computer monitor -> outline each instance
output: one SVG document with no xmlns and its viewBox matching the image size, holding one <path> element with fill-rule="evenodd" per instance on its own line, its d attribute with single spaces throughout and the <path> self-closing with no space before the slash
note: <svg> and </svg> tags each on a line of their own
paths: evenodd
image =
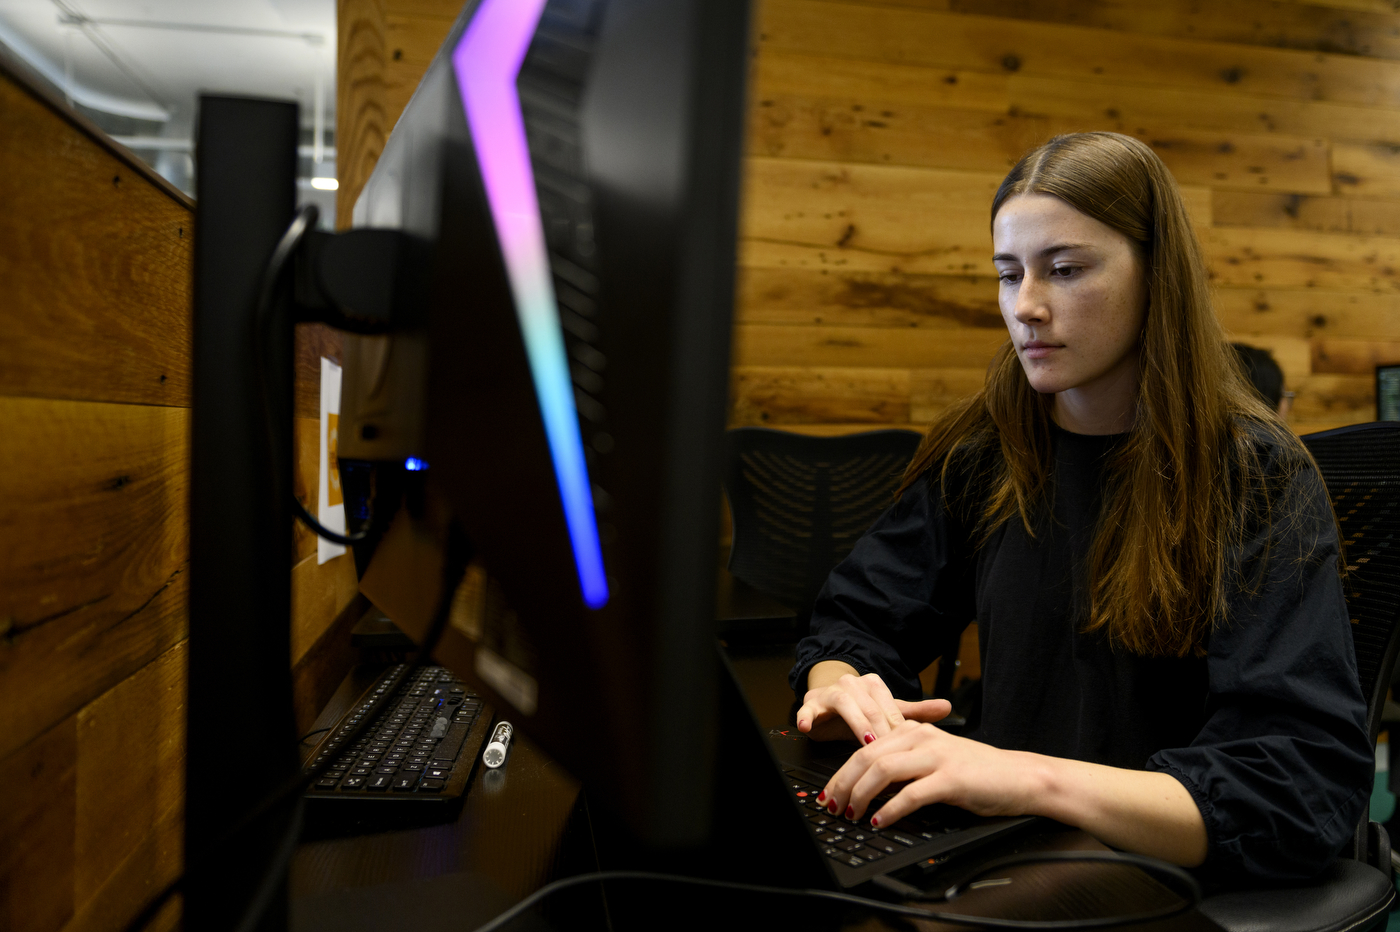
<svg viewBox="0 0 1400 932">
<path fill-rule="evenodd" d="M 1400 421 L 1400 364 L 1377 365 L 1375 372 L 1376 386 L 1376 419 L 1380 421 Z"/>
<path fill-rule="evenodd" d="M 354 209 L 355 226 L 400 228 L 423 246 L 411 277 L 422 289 L 423 313 L 416 327 L 387 336 L 349 339 L 341 411 L 341 461 L 425 461 L 423 503 L 400 511 L 370 562 L 361 589 L 414 638 L 425 637 L 437 591 L 445 527 L 455 523 L 496 587 L 498 612 L 445 630 L 434 655 L 478 687 L 522 731 L 584 782 L 594 808 L 625 823 L 629 837 L 662 849 L 696 847 L 710 835 L 718 691 L 713 608 L 749 21 L 747 0 L 482 0 L 465 8 L 397 125 Z"/>
</svg>

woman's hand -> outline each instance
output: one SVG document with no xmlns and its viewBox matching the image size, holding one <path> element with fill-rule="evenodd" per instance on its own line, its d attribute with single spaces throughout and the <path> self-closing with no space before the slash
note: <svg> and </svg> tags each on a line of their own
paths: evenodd
<svg viewBox="0 0 1400 932">
<path fill-rule="evenodd" d="M 1124 769 L 1021 751 L 1009 751 L 948 734 L 930 724 L 906 720 L 881 737 L 858 750 L 832 778 L 817 799 L 832 813 L 857 821 L 870 814 L 872 827 L 883 830 L 927 803 L 948 803 L 981 815 L 1039 815 L 1081 828 L 1109 845 L 1192 867 L 1202 864 L 1208 851 L 1206 827 L 1198 806 L 1183 784 L 1167 773 Z M 872 814 L 867 812 L 873 798 L 888 786 L 907 781 L 890 800 Z"/>
<path fill-rule="evenodd" d="M 809 688 L 796 717 L 799 731 L 817 740 L 856 739 L 865 744 L 890 733 L 907 720 L 933 722 L 941 720 L 951 712 L 951 704 L 945 700 L 903 701 L 895 698 L 879 676 L 873 673 L 860 676 L 854 668 L 840 661 L 824 661 L 813 666 L 808 675 Z"/>
<path fill-rule="evenodd" d="M 1040 756 L 1004 750 L 946 733 L 930 724 L 905 719 L 887 735 L 857 751 L 831 779 L 817 800 L 834 813 L 858 820 L 865 816 L 872 799 L 890 784 L 910 781 L 870 818 L 874 827 L 887 827 L 924 805 L 937 802 L 958 806 L 979 815 L 1021 815 L 1032 811 L 1045 786 L 1036 763 Z"/>
</svg>

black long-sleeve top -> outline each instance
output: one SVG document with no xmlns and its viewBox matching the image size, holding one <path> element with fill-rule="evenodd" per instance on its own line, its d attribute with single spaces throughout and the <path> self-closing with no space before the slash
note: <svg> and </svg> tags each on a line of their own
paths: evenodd
<svg viewBox="0 0 1400 932">
<path fill-rule="evenodd" d="M 810 636 L 800 642 L 790 681 L 800 697 L 811 665 L 832 658 L 880 675 L 899 699 L 920 699 L 919 671 L 933 661 L 951 626 L 977 621 L 983 680 L 981 713 L 969 736 L 999 747 L 1171 774 L 1186 787 L 1202 812 L 1210 846 L 1203 874 L 1214 881 L 1283 880 L 1314 876 L 1337 856 L 1367 806 L 1373 765 L 1349 622 L 1338 574 L 1338 542 L 1327 492 L 1314 467 L 1295 451 L 1262 436 L 1257 440 L 1278 520 L 1262 525 L 1227 557 L 1240 572 L 1229 596 L 1227 616 L 1211 629 L 1203 657 L 1147 658 L 1111 647 L 1103 632 L 1082 633 L 1085 561 L 1099 509 L 1103 458 L 1122 438 L 1078 435 L 1054 428 L 1055 463 L 1048 503 L 1034 522 L 1034 537 L 1013 517 L 978 547 L 962 509 L 947 507 L 936 474 L 912 486 L 874 525 L 830 576 L 815 606 Z"/>
</svg>

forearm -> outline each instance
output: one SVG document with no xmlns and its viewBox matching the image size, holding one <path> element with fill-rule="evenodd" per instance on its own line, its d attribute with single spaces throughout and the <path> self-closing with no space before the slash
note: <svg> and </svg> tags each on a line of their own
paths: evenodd
<svg viewBox="0 0 1400 932">
<path fill-rule="evenodd" d="M 860 676 L 859 671 L 851 665 L 843 661 L 835 660 L 829 660 L 816 663 L 809 670 L 807 676 L 807 689 L 811 690 L 833 685 L 844 675 Z"/>
<path fill-rule="evenodd" d="M 1128 770 L 1068 759 L 1032 755 L 1038 786 L 1029 813 L 1048 817 L 1082 829 L 1110 846 L 1157 857 L 1189 868 L 1200 865 L 1207 855 L 1207 837 L 1204 822 L 1194 799 L 1178 780 L 1164 773 Z"/>
</svg>

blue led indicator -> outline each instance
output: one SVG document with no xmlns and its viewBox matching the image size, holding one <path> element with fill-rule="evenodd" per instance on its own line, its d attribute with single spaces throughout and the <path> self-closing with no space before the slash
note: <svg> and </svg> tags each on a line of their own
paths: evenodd
<svg viewBox="0 0 1400 932">
<path fill-rule="evenodd" d="M 428 464 L 424 461 L 415 457 L 410 457 L 405 460 L 404 466 L 406 470 L 415 472 L 419 471 L 423 471 L 428 468 Z"/>
</svg>

